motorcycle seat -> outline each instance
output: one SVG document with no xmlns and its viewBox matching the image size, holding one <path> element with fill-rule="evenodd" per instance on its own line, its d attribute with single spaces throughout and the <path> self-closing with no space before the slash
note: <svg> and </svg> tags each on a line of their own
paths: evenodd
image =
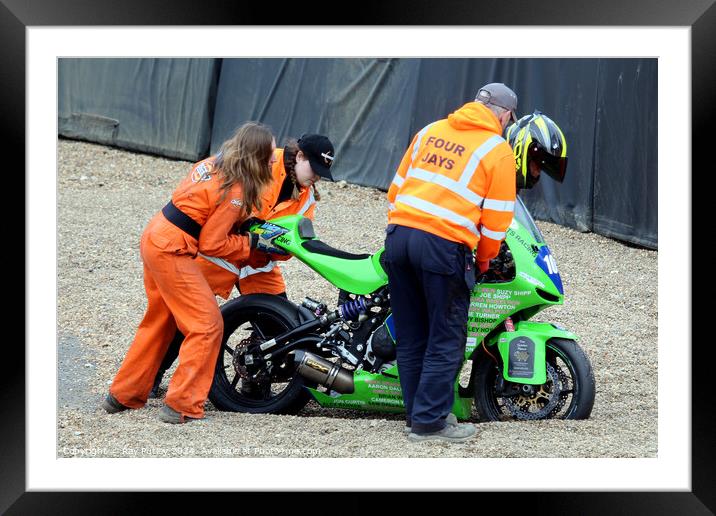
<svg viewBox="0 0 716 516">
<path fill-rule="evenodd" d="M 362 260 L 372 256 L 368 254 L 353 254 L 334 248 L 319 240 L 315 239 L 315 233 L 311 219 L 307 218 L 300 219 L 298 227 L 299 235 L 303 238 L 311 239 L 302 243 L 302 247 L 313 253 L 348 260 Z"/>
<path fill-rule="evenodd" d="M 302 247 L 313 253 L 329 256 L 342 259 L 353 260 L 361 260 L 372 257 L 370 254 L 353 254 L 334 248 L 319 240 L 313 239 L 302 243 Z"/>
</svg>

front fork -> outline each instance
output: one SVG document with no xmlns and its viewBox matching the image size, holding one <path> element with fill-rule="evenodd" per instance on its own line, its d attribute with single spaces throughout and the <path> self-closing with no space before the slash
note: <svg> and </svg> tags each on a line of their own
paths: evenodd
<svg viewBox="0 0 716 516">
<path fill-rule="evenodd" d="M 529 395 L 536 386 L 547 382 L 546 365 L 546 343 L 553 338 L 560 338 L 578 340 L 578 336 L 551 323 L 542 322 L 520 321 L 515 323 L 508 317 L 505 322 L 503 331 L 489 334 L 486 339 L 470 352 L 473 363 L 472 373 L 467 387 L 461 387 L 458 380 L 455 387 L 455 400 L 453 411 L 457 417 L 469 418 L 469 406 L 474 396 L 474 387 L 475 361 L 480 360 L 496 361 L 502 372 L 496 386 L 498 395 L 507 396 L 522 394 Z"/>
</svg>

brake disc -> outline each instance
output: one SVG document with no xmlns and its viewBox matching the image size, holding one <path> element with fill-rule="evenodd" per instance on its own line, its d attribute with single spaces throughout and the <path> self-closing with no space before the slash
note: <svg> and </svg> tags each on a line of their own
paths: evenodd
<svg viewBox="0 0 716 516">
<path fill-rule="evenodd" d="M 232 359 L 232 364 L 237 374 L 243 380 L 255 379 L 255 377 L 249 372 L 245 362 L 245 356 L 248 350 L 257 348 L 263 341 L 255 334 L 253 333 L 248 337 L 242 340 L 238 343 L 233 352 Z"/>
<path fill-rule="evenodd" d="M 564 399 L 561 395 L 562 391 L 563 378 L 550 364 L 546 364 L 547 380 L 545 384 L 540 385 L 535 393 L 529 396 L 520 395 L 518 396 L 505 398 L 505 406 L 510 412 L 512 416 L 519 420 L 535 420 L 547 418 L 555 409 L 559 410 L 564 403 Z"/>
</svg>

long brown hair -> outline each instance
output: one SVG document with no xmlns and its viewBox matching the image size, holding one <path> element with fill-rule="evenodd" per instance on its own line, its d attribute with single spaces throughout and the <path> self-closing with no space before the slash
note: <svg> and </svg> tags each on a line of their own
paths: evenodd
<svg viewBox="0 0 716 516">
<path fill-rule="evenodd" d="M 296 160 L 297 153 L 300 151 L 297 140 L 293 139 L 289 139 L 284 146 L 284 167 L 288 175 L 294 186 L 291 198 L 294 200 L 298 199 L 300 196 L 299 186 L 297 182 L 295 170 Z M 321 197 L 314 183 L 313 186 L 315 200 L 320 201 Z"/>
<path fill-rule="evenodd" d="M 243 194 L 243 204 L 242 208 L 245 215 L 249 216 L 254 209 L 261 211 L 261 196 L 263 189 L 271 183 L 273 179 L 269 162 L 272 152 L 273 136 L 267 127 L 257 122 L 247 122 L 237 129 L 234 135 L 223 143 L 215 165 L 221 172 L 223 176 L 223 182 L 219 188 L 224 191 L 218 203 L 223 202 L 230 188 L 237 183 L 241 183 Z"/>
</svg>

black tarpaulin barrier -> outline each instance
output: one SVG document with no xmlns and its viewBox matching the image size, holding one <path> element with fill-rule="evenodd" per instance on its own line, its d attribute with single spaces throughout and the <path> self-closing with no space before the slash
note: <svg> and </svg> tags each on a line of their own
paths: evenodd
<svg viewBox="0 0 716 516">
<path fill-rule="evenodd" d="M 58 133 L 63 136 L 164 156 L 195 161 L 206 155 L 210 146 L 212 118 L 220 61 L 216 59 L 122 59 L 62 58 L 58 64 Z"/>
<path fill-rule="evenodd" d="M 474 98 L 479 87 L 490 82 L 503 82 L 512 88 L 519 96 L 519 116 L 538 110 L 552 118 L 562 128 L 568 143 L 568 172 L 562 185 L 545 176 L 534 189 L 520 192 L 535 217 L 584 231 L 591 231 L 652 248 L 657 248 L 656 217 L 656 151 L 656 146 L 657 59 L 555 59 L 551 58 L 513 59 L 415 58 L 404 59 L 239 59 L 223 60 L 211 146 L 213 153 L 238 125 L 250 119 L 269 124 L 281 146 L 287 136 L 297 137 L 307 131 L 329 135 L 337 149 L 333 177 L 386 190 L 411 139 L 425 125 L 442 118 Z"/>
<path fill-rule="evenodd" d="M 642 246 L 656 248 L 658 240 L 657 135 L 657 59 L 632 60 L 604 59 L 600 63 L 596 118 L 594 161 L 593 231 L 606 236 L 631 242 Z"/>
<path fill-rule="evenodd" d="M 405 149 L 405 139 L 416 99 L 418 60 L 403 59 L 225 59 L 222 65 L 212 137 L 211 150 L 215 153 L 224 141 L 245 121 L 254 120 L 267 124 L 275 134 L 279 148 L 289 138 L 297 139 L 304 133 L 326 134 L 334 144 L 336 157 L 331 171 L 335 179 L 386 190 Z"/>
</svg>

